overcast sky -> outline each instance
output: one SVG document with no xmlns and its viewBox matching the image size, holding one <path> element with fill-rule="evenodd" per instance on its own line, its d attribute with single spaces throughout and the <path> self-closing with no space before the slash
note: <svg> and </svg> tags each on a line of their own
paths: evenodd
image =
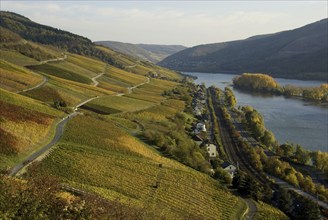
<svg viewBox="0 0 328 220">
<path fill-rule="evenodd" d="M 23 15 L 36 22 L 69 31 L 89 38 L 94 41 L 101 40 L 111 40 L 134 43 L 173 44 L 179 44 L 187 46 L 191 46 L 208 43 L 227 41 L 246 38 L 254 35 L 270 33 L 296 28 L 312 22 L 327 18 L 328 5 L 327 1 L 245 1 L 96 1 L 7 1 L 1 0 L 1 10 L 12 11 Z"/>
</svg>

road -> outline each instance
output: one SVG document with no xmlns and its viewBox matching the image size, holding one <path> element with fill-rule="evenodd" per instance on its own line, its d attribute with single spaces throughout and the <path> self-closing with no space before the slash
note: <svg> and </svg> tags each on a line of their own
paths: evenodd
<svg viewBox="0 0 328 220">
<path fill-rule="evenodd" d="M 150 80 L 147 76 L 146 78 L 146 82 L 141 83 L 132 87 L 127 88 L 128 90 L 128 94 L 132 93 L 132 90 L 141 86 L 150 82 Z"/>
<path fill-rule="evenodd" d="M 95 99 L 99 98 L 99 96 L 96 96 L 84 101 L 80 103 L 74 107 L 74 112 L 70 114 L 66 117 L 61 120 L 56 126 L 55 136 L 53 138 L 48 144 L 36 152 L 31 155 L 23 161 L 11 169 L 9 173 L 10 176 L 14 176 L 21 170 L 26 167 L 32 162 L 36 160 L 39 157 L 44 154 L 52 147 L 57 143 L 63 134 L 66 123 L 78 114 L 78 108 L 87 103 Z M 135 86 L 129 88 L 129 93 L 131 93 L 133 89 L 134 89 L 145 84 L 150 82 L 150 80 L 147 76 L 147 81 L 139 84 Z M 119 93 L 115 95 L 117 96 L 121 96 L 125 94 L 124 93 Z"/>
<path fill-rule="evenodd" d="M 273 179 L 276 184 L 282 188 L 283 188 L 294 191 L 295 192 L 300 195 L 309 199 L 316 203 L 321 207 L 327 210 L 328 210 L 328 204 L 324 202 L 319 200 L 314 196 L 295 187 L 291 185 L 285 181 L 273 176 L 266 174 L 272 179 Z"/>
<path fill-rule="evenodd" d="M 43 77 L 43 81 L 36 85 L 30 88 L 25 89 L 17 92 L 18 94 L 24 92 L 26 92 L 31 90 L 36 89 L 42 86 L 47 83 L 49 79 L 47 77 L 43 76 L 41 77 Z"/>
<path fill-rule="evenodd" d="M 20 93 L 29 91 L 35 89 L 36 89 L 42 86 L 47 83 L 49 79 L 46 77 L 36 73 L 34 73 L 43 77 L 43 81 L 36 85 L 30 88 L 25 89 L 20 91 L 15 92 L 17 93 Z M 60 58 L 51 59 L 43 61 L 42 60 L 39 64 L 33 65 L 35 66 L 44 64 L 50 62 L 63 61 L 68 58 L 67 57 L 67 56 L 65 53 L 64 57 Z"/>
<path fill-rule="evenodd" d="M 98 86 L 99 82 L 97 81 L 97 77 L 98 78 L 105 74 L 106 73 L 100 73 L 100 74 L 92 78 L 92 80 L 94 84 L 95 87 Z"/>
<path fill-rule="evenodd" d="M 253 219 L 254 216 L 258 210 L 256 205 L 254 201 L 251 199 L 244 199 L 244 200 L 246 203 L 248 207 L 248 208 L 245 219 L 249 220 Z"/>
<path fill-rule="evenodd" d="M 67 59 L 67 55 L 65 53 L 64 56 L 61 58 L 56 58 L 43 61 L 40 61 L 40 63 L 36 65 L 40 65 L 45 64 L 49 62 L 50 62 L 65 61 L 63 60 Z"/>
<path fill-rule="evenodd" d="M 256 179 L 263 184 L 270 182 L 270 180 L 257 172 L 247 161 L 243 154 L 238 147 L 231 136 L 231 135 L 227 128 L 222 114 L 218 108 L 219 102 L 212 97 L 213 105 L 215 111 L 217 115 L 219 122 L 219 126 L 222 139 L 223 145 L 227 154 L 229 161 L 236 164 L 238 162 L 240 168 L 248 173 Z M 286 188 L 295 192 L 311 200 L 316 203 L 323 208 L 328 210 L 328 204 L 322 201 L 318 201 L 316 197 L 295 187 L 291 185 L 285 181 L 267 174 L 265 175 L 269 177 L 274 180 L 275 185 L 274 187 Z M 254 143 L 253 139 L 250 140 Z"/>
<path fill-rule="evenodd" d="M 56 129 L 55 134 L 53 138 L 48 144 L 31 155 L 23 161 L 11 169 L 9 173 L 9 176 L 14 176 L 21 170 L 26 167 L 40 156 L 44 154 L 52 147 L 57 143 L 63 134 L 66 123 L 74 117 L 79 114 L 77 111 L 79 107 L 97 98 L 99 98 L 99 96 L 95 97 L 94 97 L 82 102 L 79 104 L 74 108 L 74 112 L 70 114 L 64 118 L 56 125 Z"/>
</svg>

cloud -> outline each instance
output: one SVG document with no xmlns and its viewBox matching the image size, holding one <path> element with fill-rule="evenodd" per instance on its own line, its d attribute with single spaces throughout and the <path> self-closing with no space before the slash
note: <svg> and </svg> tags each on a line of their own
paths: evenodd
<svg viewBox="0 0 328 220">
<path fill-rule="evenodd" d="M 70 2 L 61 1 L 53 2 L 39 2 L 31 1 L 27 2 L 11 1 L 1 1 L 2 9 L 16 12 L 28 17 L 37 22 L 73 32 L 85 36 L 94 40 L 112 40 L 141 43 L 183 44 L 188 46 L 193 45 L 212 42 L 219 42 L 244 38 L 254 35 L 275 32 L 306 24 L 307 20 L 320 18 L 320 14 L 325 14 L 324 7 L 320 7 L 320 13 L 309 13 L 305 17 L 303 11 L 290 11 L 294 8 L 294 3 L 285 8 L 277 7 L 279 5 L 271 2 L 275 7 L 268 6 L 263 8 L 258 5 L 247 7 L 247 4 L 231 4 L 224 2 L 207 2 L 203 4 L 182 2 L 177 3 L 165 2 L 140 3 L 128 2 L 106 2 L 106 1 L 91 3 L 87 1 L 77 2 L 78 1 Z M 317 8 L 311 9 L 315 12 L 319 8 L 317 4 L 312 4 Z"/>
</svg>

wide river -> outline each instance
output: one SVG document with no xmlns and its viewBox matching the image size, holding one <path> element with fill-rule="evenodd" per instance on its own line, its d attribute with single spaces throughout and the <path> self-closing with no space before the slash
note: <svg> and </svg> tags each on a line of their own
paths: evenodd
<svg viewBox="0 0 328 220">
<path fill-rule="evenodd" d="M 266 127 L 272 131 L 275 135 L 280 144 L 287 142 L 298 144 L 310 150 L 319 150 L 328 152 L 328 107 L 315 105 L 310 102 L 307 102 L 300 99 L 290 98 L 286 98 L 282 96 L 266 96 L 253 94 L 234 89 L 233 88 L 238 104 L 242 106 L 247 105 L 253 106 L 257 110 L 263 115 Z M 190 73 L 188 71 L 186 74 L 199 77 L 194 81 L 198 84 L 205 83 L 206 86 L 214 85 L 222 89 L 227 86 L 232 84 L 232 78 L 236 76 L 231 74 Z M 276 81 L 282 85 L 289 84 L 299 86 L 317 86 L 323 83 L 322 82 L 316 81 L 307 81 L 295 80 L 276 78 Z"/>
</svg>

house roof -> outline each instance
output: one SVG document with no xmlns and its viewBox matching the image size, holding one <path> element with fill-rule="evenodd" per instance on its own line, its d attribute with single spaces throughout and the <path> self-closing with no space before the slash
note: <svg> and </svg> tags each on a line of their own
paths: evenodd
<svg viewBox="0 0 328 220">
<path fill-rule="evenodd" d="M 233 165 L 226 161 L 222 163 L 221 166 L 223 168 L 225 168 L 231 165 Z"/>
</svg>

